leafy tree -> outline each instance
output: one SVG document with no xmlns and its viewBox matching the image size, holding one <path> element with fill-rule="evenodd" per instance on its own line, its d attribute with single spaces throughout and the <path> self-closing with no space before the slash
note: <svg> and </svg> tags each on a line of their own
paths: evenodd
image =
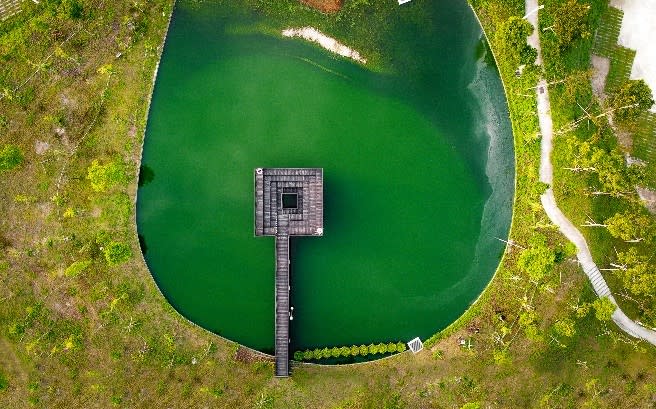
<svg viewBox="0 0 656 409">
<path fill-rule="evenodd" d="M 539 236 L 535 238 L 533 247 L 522 251 L 518 261 L 518 266 L 528 274 L 530 279 L 535 282 L 541 281 L 552 269 L 555 262 L 555 254 L 553 250 L 549 249 L 544 241 Z"/>
<path fill-rule="evenodd" d="M 595 316 L 598 320 L 603 321 L 610 321 L 614 312 L 617 308 L 615 304 L 607 297 L 603 297 L 595 300 L 592 305 L 595 311 Z"/>
<path fill-rule="evenodd" d="M 78 0 L 65 0 L 60 4 L 59 13 L 62 17 L 73 19 L 78 19 L 82 18 L 83 14 L 83 7 Z"/>
<path fill-rule="evenodd" d="M 387 352 L 391 353 L 396 352 L 396 344 L 392 342 L 391 342 L 387 344 Z"/>
<path fill-rule="evenodd" d="M 88 169 L 87 177 L 90 181 L 93 190 L 99 192 L 105 192 L 114 185 L 127 182 L 127 177 L 125 173 L 124 166 L 120 161 L 113 161 L 102 166 L 98 160 L 94 160 Z"/>
<path fill-rule="evenodd" d="M 618 253 L 618 263 L 623 267 L 615 271 L 615 274 L 621 278 L 624 287 L 634 294 L 653 298 L 656 294 L 656 275 L 654 266 L 649 264 L 649 257 L 639 255 L 634 247 L 625 252 Z"/>
<path fill-rule="evenodd" d="M 523 329 L 528 339 L 535 341 L 541 340 L 540 332 L 537 325 L 537 321 L 538 317 L 534 310 L 526 310 L 521 313 L 518 320 L 520 328 Z"/>
<path fill-rule="evenodd" d="M 406 349 L 406 344 L 402 342 L 397 342 L 396 347 L 396 351 L 400 352 L 404 352 Z"/>
<path fill-rule="evenodd" d="M 534 49 L 527 44 L 526 39 L 533 31 L 533 26 L 526 20 L 515 16 L 514 15 L 500 25 L 495 35 L 496 44 L 502 55 L 510 58 L 514 65 L 525 64 L 534 64 L 537 53 Z"/>
<path fill-rule="evenodd" d="M 378 347 L 379 353 L 380 353 L 384 354 L 388 352 L 387 346 L 388 345 L 384 343 L 380 343 L 379 345 L 378 343 Z"/>
<path fill-rule="evenodd" d="M 556 334 L 567 337 L 572 337 L 576 334 L 575 323 L 571 318 L 565 318 L 558 321 L 553 325 L 553 329 Z"/>
<path fill-rule="evenodd" d="M 634 119 L 642 113 L 650 108 L 654 103 L 651 91 L 648 85 L 642 80 L 629 80 L 616 92 L 610 97 L 610 105 L 614 110 L 614 118 L 620 122 L 625 123 Z"/>
<path fill-rule="evenodd" d="M 11 170 L 21 165 L 24 161 L 24 157 L 20 149 L 15 145 L 7 144 L 0 151 L 0 173 Z"/>
<path fill-rule="evenodd" d="M 633 186 L 641 180 L 644 176 L 644 172 L 641 166 L 626 166 L 624 156 L 616 149 L 612 150 L 608 152 L 602 149 L 596 148 L 592 148 L 589 166 L 594 168 L 597 175 L 603 191 L 609 193 L 613 196 L 622 196 L 628 192 L 633 191 Z"/>
<path fill-rule="evenodd" d="M 322 358 L 322 354 L 320 349 L 319 348 L 315 348 L 312 352 L 313 359 L 315 359 L 317 360 Z"/>
<path fill-rule="evenodd" d="M 587 21 L 587 17 L 591 6 L 585 4 L 581 4 L 576 0 L 568 0 L 564 2 L 556 2 L 551 12 L 555 20 L 552 28 L 557 37 L 558 44 L 561 49 L 565 49 L 569 47 L 572 41 L 578 38 L 586 38 L 591 35 Z"/>
<path fill-rule="evenodd" d="M 340 348 L 340 355 L 344 357 L 350 356 L 351 355 L 351 351 L 349 347 L 345 346 L 344 346 Z"/>
<path fill-rule="evenodd" d="M 293 356 L 295 361 L 302 361 L 304 357 L 304 355 L 302 351 L 295 351 Z"/>
<path fill-rule="evenodd" d="M 341 352 L 339 347 L 334 347 L 330 349 L 330 353 L 331 357 L 332 357 L 336 358 L 340 356 Z"/>
<path fill-rule="evenodd" d="M 368 347 L 365 345 L 360 345 L 359 347 L 360 355 L 364 356 L 368 355 Z"/>
<path fill-rule="evenodd" d="M 309 360 L 313 359 L 314 355 L 312 350 L 306 349 L 307 350 L 303 351 L 303 360 Z"/>
<path fill-rule="evenodd" d="M 131 249 L 129 245 L 124 243 L 115 241 L 111 241 L 105 246 L 103 250 L 105 258 L 109 265 L 117 265 L 122 263 L 128 260 L 132 257 L 132 253 Z"/>
<path fill-rule="evenodd" d="M 360 355 L 360 348 L 358 346 L 354 345 L 350 347 L 350 351 L 352 356 L 356 356 Z"/>
<path fill-rule="evenodd" d="M 373 343 L 368 345 L 368 353 L 373 355 L 378 353 L 379 352 L 378 345 L 373 344 Z"/>
<path fill-rule="evenodd" d="M 324 358 L 330 358 L 331 356 L 331 351 L 326 347 L 324 347 L 321 351 L 321 356 Z"/>
<path fill-rule="evenodd" d="M 636 212 L 626 211 L 622 213 L 617 213 L 613 216 L 605 221 L 608 231 L 612 236 L 628 242 L 651 241 L 654 235 L 654 226 L 651 217 L 643 214 L 636 214 Z"/>
</svg>

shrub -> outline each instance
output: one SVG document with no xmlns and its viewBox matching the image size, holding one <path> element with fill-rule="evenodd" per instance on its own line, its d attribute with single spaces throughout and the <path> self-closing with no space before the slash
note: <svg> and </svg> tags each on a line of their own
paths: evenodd
<svg viewBox="0 0 656 409">
<path fill-rule="evenodd" d="M 98 160 L 94 160 L 88 169 L 87 176 L 91 183 L 92 189 L 97 192 L 104 192 L 114 185 L 127 182 L 127 177 L 124 170 L 124 165 L 118 161 L 114 161 L 104 165 L 101 165 Z"/>
<path fill-rule="evenodd" d="M 0 152 L 0 173 L 2 172 L 11 170 L 17 167 L 23 163 L 24 157 L 22 153 L 18 147 L 14 145 L 9 144 L 4 146 Z"/>
<path fill-rule="evenodd" d="M 558 321 L 554 324 L 553 328 L 556 334 L 561 335 L 567 337 L 571 337 L 576 334 L 575 323 L 572 319 L 566 317 Z"/>
<path fill-rule="evenodd" d="M 360 345 L 359 347 L 359 351 L 360 355 L 364 356 L 368 355 L 368 349 L 366 345 Z"/>
<path fill-rule="evenodd" d="M 350 348 L 346 346 L 344 346 L 340 348 L 340 355 L 344 357 L 350 356 L 351 352 Z"/>
<path fill-rule="evenodd" d="M 110 243 L 106 245 L 103 251 L 105 258 L 109 265 L 117 265 L 122 263 L 126 261 L 132 257 L 132 252 L 130 246 L 127 244 L 115 241 L 111 241 Z"/>
<path fill-rule="evenodd" d="M 595 300 L 592 304 L 595 311 L 595 316 L 598 320 L 603 321 L 610 321 L 614 312 L 617 308 L 615 304 L 607 297 L 603 297 Z"/>
<path fill-rule="evenodd" d="M 67 277 L 75 277 L 77 276 L 85 270 L 91 265 L 91 261 L 87 260 L 83 260 L 85 261 L 77 261 L 73 263 L 64 271 L 64 275 Z"/>
<path fill-rule="evenodd" d="M 302 361 L 304 359 L 304 355 L 303 352 L 299 351 L 295 351 L 293 357 L 294 355 L 294 360 L 298 361 Z"/>
</svg>

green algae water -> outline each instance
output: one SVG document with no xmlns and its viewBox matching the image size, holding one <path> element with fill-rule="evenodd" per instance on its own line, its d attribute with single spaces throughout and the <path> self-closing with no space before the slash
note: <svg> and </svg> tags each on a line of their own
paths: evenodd
<svg viewBox="0 0 656 409">
<path fill-rule="evenodd" d="M 151 105 L 142 162 L 153 180 L 138 189 L 138 228 L 148 266 L 164 296 L 186 318 L 211 331 L 248 346 L 271 353 L 274 340 L 274 238 L 254 236 L 253 170 L 257 167 L 319 167 L 324 169 L 324 237 L 293 238 L 291 244 L 292 350 L 316 347 L 426 338 L 453 322 L 479 295 L 494 274 L 504 246 L 497 238 L 508 237 L 514 181 L 512 139 L 503 91 L 494 67 L 487 66 L 480 54 L 481 32 L 465 0 L 415 4 L 431 17 L 432 26 L 418 26 L 404 20 L 401 7 L 391 54 L 410 69 L 378 74 L 300 40 L 234 31 L 234 19 L 217 5 L 191 6 L 178 2 L 168 34 Z"/>
</svg>

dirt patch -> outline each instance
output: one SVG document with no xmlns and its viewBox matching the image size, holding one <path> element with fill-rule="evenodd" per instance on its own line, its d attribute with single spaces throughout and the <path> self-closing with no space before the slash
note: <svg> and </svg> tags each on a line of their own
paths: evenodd
<svg viewBox="0 0 656 409">
<path fill-rule="evenodd" d="M 609 72 L 610 65 L 610 61 L 608 58 L 594 55 L 592 55 L 591 60 L 593 71 L 591 80 L 593 92 L 602 102 L 605 98 L 604 90 L 607 76 Z"/>
<path fill-rule="evenodd" d="M 302 3 L 318 10 L 325 13 L 334 13 L 340 10 L 343 4 L 343 0 L 300 0 Z"/>
<path fill-rule="evenodd" d="M 45 154 L 48 150 L 50 146 L 51 145 L 47 142 L 43 141 L 36 141 L 35 144 L 35 151 L 37 155 L 41 155 Z"/>
<path fill-rule="evenodd" d="M 645 206 L 651 213 L 656 215 L 656 191 L 640 187 L 636 187 L 636 190 L 640 198 Z"/>
<path fill-rule="evenodd" d="M 260 362 L 273 362 L 273 358 L 267 355 L 263 354 L 251 349 L 239 346 L 235 354 L 235 360 L 241 362 L 247 363 Z"/>
</svg>

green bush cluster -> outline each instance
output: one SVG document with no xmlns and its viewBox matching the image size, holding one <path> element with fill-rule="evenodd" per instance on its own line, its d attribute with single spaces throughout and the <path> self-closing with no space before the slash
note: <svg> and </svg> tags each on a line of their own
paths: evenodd
<svg viewBox="0 0 656 409">
<path fill-rule="evenodd" d="M 404 342 L 388 343 L 384 343 L 364 345 L 357 345 L 337 347 L 327 348 L 329 347 L 320 348 L 316 348 L 312 350 L 298 351 L 294 352 L 294 360 L 299 361 L 318 360 L 328 358 L 333 358 L 363 356 L 379 354 L 402 352 L 406 350 L 406 346 Z"/>
<path fill-rule="evenodd" d="M 9 144 L 4 146 L 0 151 L 0 173 L 11 170 L 17 167 L 23 163 L 24 157 L 19 147 Z"/>
</svg>

